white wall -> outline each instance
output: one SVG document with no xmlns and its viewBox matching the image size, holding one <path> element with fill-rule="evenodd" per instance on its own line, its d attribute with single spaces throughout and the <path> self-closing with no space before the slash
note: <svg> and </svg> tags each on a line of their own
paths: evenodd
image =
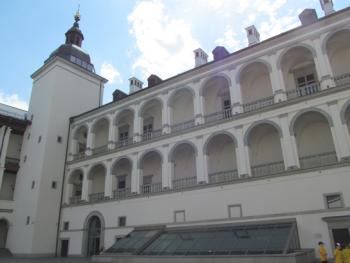
<svg viewBox="0 0 350 263">
<path fill-rule="evenodd" d="M 278 161 L 283 161 L 283 156 L 281 147 L 280 138 L 277 130 L 272 126 L 267 124 L 263 124 L 255 127 L 251 132 L 248 141 L 250 156 L 250 162 L 252 166 L 256 165 L 265 164 Z"/>
<path fill-rule="evenodd" d="M 174 165 L 174 178 L 172 179 L 178 179 L 183 178 L 192 177 L 196 176 L 196 169 L 195 154 L 194 150 L 190 145 L 186 144 L 182 144 L 177 147 L 173 155 Z"/>
<path fill-rule="evenodd" d="M 209 142 L 207 148 L 208 156 L 207 160 L 208 164 L 208 173 L 212 173 L 232 170 L 237 169 L 235 149 L 234 143 L 231 138 L 226 135 L 221 135 L 215 137 Z"/>
<path fill-rule="evenodd" d="M 187 223 L 199 220 L 205 224 L 218 223 L 222 220 L 228 220 L 228 206 L 234 204 L 241 204 L 244 218 L 232 221 L 236 223 L 245 222 L 252 220 L 274 220 L 280 218 L 296 218 L 298 225 L 302 248 L 314 248 L 319 240 L 319 233 L 325 242 L 329 245 L 329 235 L 322 218 L 328 216 L 347 215 L 350 204 L 350 194 L 346 186 L 350 184 L 350 179 L 348 175 L 348 167 L 286 176 L 255 181 L 188 191 L 172 193 L 157 196 L 79 206 L 74 208 L 63 208 L 62 221 L 69 221 L 72 232 L 65 232 L 60 235 L 74 237 L 81 233 L 83 223 L 90 212 L 98 211 L 103 214 L 107 229 L 106 233 L 113 232 L 112 236 L 124 228 L 118 228 L 116 219 L 120 216 L 126 216 L 128 226 L 142 226 L 152 224 L 173 224 L 175 210 L 185 210 Z M 347 210 L 325 210 L 323 193 L 342 192 Z M 81 242 L 71 243 L 72 250 L 79 254 Z M 105 243 L 105 249 L 113 243 L 109 241 Z M 219 220 L 213 222 L 209 220 Z M 249 219 L 245 217 L 253 217 Z"/>
<path fill-rule="evenodd" d="M 329 39 L 327 47 L 327 52 L 332 69 L 334 76 L 337 76 L 348 73 L 350 72 L 350 67 L 349 63 L 350 57 L 350 47 L 348 44 L 350 41 L 350 30 L 346 30 L 348 31 L 342 31 L 337 33 L 332 37 Z"/>
<path fill-rule="evenodd" d="M 254 63 L 248 66 L 241 72 L 240 79 L 242 98 L 243 103 L 247 103 L 250 102 L 267 97 L 272 96 L 272 87 L 270 79 L 269 72 L 267 66 L 262 63 L 258 62 L 259 63 Z"/>
<path fill-rule="evenodd" d="M 160 103 L 158 103 L 150 107 L 146 108 L 143 114 L 143 125 L 146 123 L 144 121 L 148 118 L 153 118 L 153 130 L 157 130 L 162 128 L 162 109 Z M 141 127 L 143 128 L 143 126 Z M 142 131 L 143 133 L 143 130 Z"/>
<path fill-rule="evenodd" d="M 95 131 L 95 148 L 107 145 L 108 141 L 109 124 L 107 120 L 104 119 L 97 123 L 96 122 Z"/>
<path fill-rule="evenodd" d="M 194 111 L 193 96 L 190 91 L 186 90 L 182 90 L 176 93 L 172 101 L 172 124 L 175 124 L 190 120 L 194 118 Z"/>
<path fill-rule="evenodd" d="M 116 164 L 112 170 L 112 174 L 114 175 L 112 178 L 113 190 L 115 190 L 117 189 L 117 185 L 118 179 L 117 181 L 117 176 L 126 176 L 126 187 L 129 188 L 131 187 L 131 177 L 132 167 L 130 163 L 127 159 L 122 159 Z"/>
<path fill-rule="evenodd" d="M 329 125 L 327 121 L 321 114 L 317 113 L 307 113 L 296 121 L 294 128 L 295 135 L 299 158 L 305 156 L 324 153 L 334 151 L 334 145 Z"/>
<path fill-rule="evenodd" d="M 142 176 L 154 175 L 152 177 L 152 183 L 161 183 L 162 176 L 161 163 L 161 159 L 159 155 L 155 153 L 152 152 L 148 154 L 143 158 L 143 162 L 141 164 L 142 172 Z M 143 177 L 141 177 L 140 180 L 140 185 L 144 184 L 143 183 Z"/>
</svg>

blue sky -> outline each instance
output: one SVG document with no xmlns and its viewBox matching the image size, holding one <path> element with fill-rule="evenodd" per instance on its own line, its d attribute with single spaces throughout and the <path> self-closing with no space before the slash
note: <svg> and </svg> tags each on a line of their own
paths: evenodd
<svg viewBox="0 0 350 263">
<path fill-rule="evenodd" d="M 111 101 L 111 93 L 118 88 L 128 93 L 128 78 L 135 76 L 145 82 L 149 74 L 156 74 L 164 79 L 192 68 L 194 64 L 193 50 L 201 46 L 211 56 L 211 51 L 218 45 L 224 45 L 231 53 L 247 45 L 244 28 L 253 24 L 257 27 L 263 40 L 282 32 L 300 25 L 297 15 L 305 8 L 316 8 L 319 17 L 324 16 L 318 0 L 189 0 L 146 0 L 142 1 L 124 0 L 7 0 L 2 0 L 0 6 L 0 48 L 1 52 L 0 69 L 0 102 L 25 109 L 30 99 L 32 85 L 31 74 L 40 67 L 51 52 L 65 41 L 64 33 L 72 26 L 73 17 L 79 3 L 81 16 L 80 27 L 84 34 L 83 49 L 90 54 L 97 73 L 109 79 L 109 83 L 105 86 L 104 103 Z M 335 9 L 340 10 L 350 5 L 349 0 L 333 0 Z"/>
</svg>

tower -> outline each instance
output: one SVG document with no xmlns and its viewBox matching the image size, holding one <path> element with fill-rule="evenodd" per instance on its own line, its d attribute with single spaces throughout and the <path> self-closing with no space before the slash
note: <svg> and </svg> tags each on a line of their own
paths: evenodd
<svg viewBox="0 0 350 263">
<path fill-rule="evenodd" d="M 79 26 L 80 16 L 77 12 L 73 26 L 66 33 L 66 41 L 54 51 L 39 69 L 32 74 L 33 84 L 28 114 L 32 124 L 26 129 L 23 142 L 20 164 L 16 185 L 15 195 L 14 222 L 9 230 L 8 247 L 14 255 L 54 255 L 56 247 L 61 198 L 61 191 L 66 157 L 69 125 L 69 118 L 100 106 L 102 101 L 103 87 L 107 80 L 95 74 L 93 65 L 88 54 L 80 48 L 84 38 Z"/>
</svg>

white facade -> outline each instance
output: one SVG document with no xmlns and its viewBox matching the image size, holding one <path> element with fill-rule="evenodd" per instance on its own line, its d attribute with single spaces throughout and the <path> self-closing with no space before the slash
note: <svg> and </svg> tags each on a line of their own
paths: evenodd
<svg viewBox="0 0 350 263">
<path fill-rule="evenodd" d="M 249 48 L 237 52 L 213 63 L 196 62 L 196 68 L 144 90 L 140 89 L 115 103 L 99 107 L 103 79 L 61 58 L 57 57 L 47 63 L 33 75 L 34 85 L 28 116 L 35 116 L 24 134 L 31 137 L 23 142 L 21 161 L 25 158 L 16 181 L 14 213 L 6 245 L 14 254 L 55 254 L 56 248 L 59 254 L 63 244 L 68 245 L 68 255 L 81 256 L 92 254 L 91 240 L 99 241 L 93 250 L 109 248 L 118 237 L 124 236 L 135 228 L 161 225 L 170 228 L 228 223 L 258 222 L 288 219 L 296 220 L 301 248 L 314 248 L 320 240 L 324 241 L 330 252 L 337 237 L 334 229 L 347 229 L 350 238 L 350 194 L 349 190 L 350 129 L 350 9 L 348 8 L 260 43 L 257 37 Z M 90 237 L 90 221 L 97 217 L 102 225 L 98 236 Z M 53 181 L 57 182 L 57 190 L 50 188 Z M 63 140 L 58 145 L 57 136 Z"/>
</svg>

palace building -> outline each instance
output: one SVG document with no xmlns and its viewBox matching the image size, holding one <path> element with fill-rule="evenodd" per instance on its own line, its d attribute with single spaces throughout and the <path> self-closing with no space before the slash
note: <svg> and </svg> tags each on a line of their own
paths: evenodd
<svg viewBox="0 0 350 263">
<path fill-rule="evenodd" d="M 164 80 L 156 75 L 149 76 L 147 88 L 137 77 L 131 77 L 129 95 L 116 89 L 111 103 L 102 105 L 103 87 L 107 80 L 96 74 L 90 56 L 81 48 L 84 38 L 79 26 L 79 14 L 75 16 L 74 25 L 66 33 L 66 42 L 57 48 L 33 75 L 33 88 L 28 112 L 19 112 L 4 106 L 0 107 L 1 134 L 0 179 L 0 246 L 20 256 L 93 256 L 94 261 L 123 262 L 234 262 L 253 262 L 257 256 L 261 262 L 310 262 L 318 242 L 322 240 L 330 253 L 336 242 L 350 243 L 350 8 L 334 11 L 332 1 L 320 0 L 325 16 L 318 18 L 315 9 L 306 9 L 299 15 L 301 26 L 260 42 L 258 29 L 253 25 L 246 28 L 249 46 L 231 54 L 221 45 L 213 50 L 213 61 L 208 61 L 208 55 L 200 47 L 194 51 L 194 69 Z"/>
</svg>

